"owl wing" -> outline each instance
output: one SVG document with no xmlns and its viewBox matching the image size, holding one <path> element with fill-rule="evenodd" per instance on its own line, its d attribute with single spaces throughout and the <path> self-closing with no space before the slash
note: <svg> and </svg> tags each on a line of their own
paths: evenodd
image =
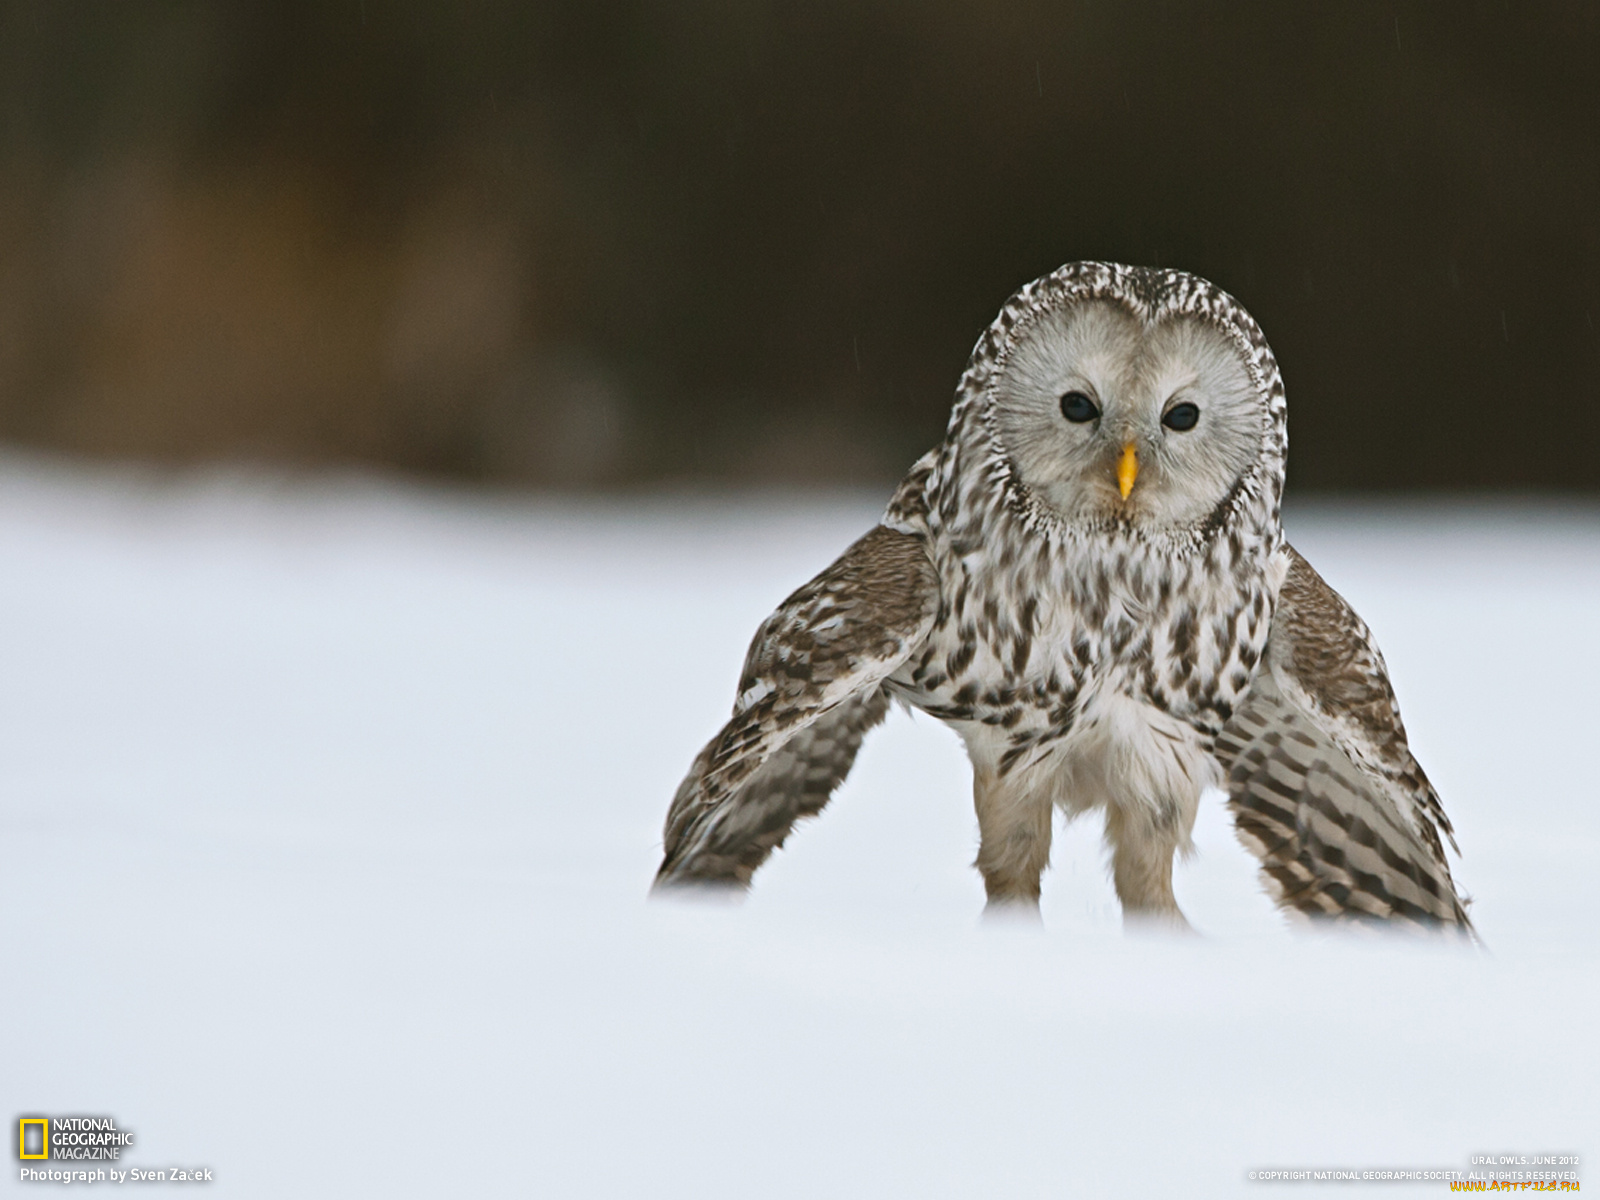
<svg viewBox="0 0 1600 1200">
<path fill-rule="evenodd" d="M 664 855 L 656 886 L 684 883 L 748 884 L 753 872 L 784 839 L 797 819 L 819 812 L 850 770 L 864 735 L 883 718 L 889 705 L 881 685 L 927 637 L 938 607 L 938 578 L 921 537 L 879 525 L 851 546 L 835 563 L 790 596 L 758 629 L 748 653 L 732 718 L 699 754 L 671 804 L 664 831 Z"/>
<path fill-rule="evenodd" d="M 1263 880 L 1281 906 L 1315 916 L 1471 927 L 1446 861 L 1440 835 L 1455 840 L 1437 795 L 1410 751 L 1382 657 L 1364 623 L 1299 554 L 1288 548 L 1290 561 L 1261 667 L 1217 743 L 1239 837 L 1262 861 Z"/>
</svg>

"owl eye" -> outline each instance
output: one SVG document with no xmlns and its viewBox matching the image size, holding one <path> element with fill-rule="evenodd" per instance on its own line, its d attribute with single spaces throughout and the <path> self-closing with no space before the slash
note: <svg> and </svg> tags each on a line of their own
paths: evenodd
<svg viewBox="0 0 1600 1200">
<path fill-rule="evenodd" d="M 1192 429 L 1197 423 L 1201 412 L 1196 405 L 1188 402 L 1177 404 L 1165 413 L 1162 419 L 1162 424 L 1175 431 L 1186 431 Z"/>
<path fill-rule="evenodd" d="M 1064 395 L 1061 400 L 1061 410 L 1066 419 L 1075 423 L 1083 423 L 1096 419 L 1100 414 L 1100 410 L 1084 393 L 1074 391 Z"/>
</svg>

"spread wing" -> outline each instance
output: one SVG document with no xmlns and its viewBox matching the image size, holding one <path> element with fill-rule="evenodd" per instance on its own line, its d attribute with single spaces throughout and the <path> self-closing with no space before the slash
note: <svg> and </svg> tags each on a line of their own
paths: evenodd
<svg viewBox="0 0 1600 1200">
<path fill-rule="evenodd" d="M 1438 797 L 1410 750 L 1383 660 L 1364 623 L 1292 548 L 1291 563 L 1273 619 L 1266 655 L 1243 701 L 1218 739 L 1217 753 L 1224 766 L 1238 835 L 1262 861 L 1263 878 L 1281 906 L 1316 916 L 1471 928 L 1445 857 L 1440 835 L 1455 841 Z"/>
<path fill-rule="evenodd" d="M 888 702 L 881 685 L 926 638 L 938 606 L 938 578 L 920 537 L 878 526 L 851 546 L 835 563 L 788 598 L 758 629 L 748 653 L 733 716 L 696 759 L 673 800 L 665 826 L 663 859 L 656 886 L 683 883 L 748 884 L 753 872 L 784 839 L 798 818 L 818 813 L 850 770 L 864 735 L 886 715 Z"/>
</svg>

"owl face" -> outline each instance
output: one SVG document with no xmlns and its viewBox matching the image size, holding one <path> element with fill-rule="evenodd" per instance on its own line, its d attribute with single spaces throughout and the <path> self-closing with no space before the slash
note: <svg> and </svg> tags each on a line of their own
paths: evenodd
<svg viewBox="0 0 1600 1200">
<path fill-rule="evenodd" d="M 1129 525 L 1155 532 L 1195 528 L 1212 515 L 1261 456 L 1268 423 L 1267 404 L 1250 376 L 1240 349 L 1227 333 L 1199 316 L 1171 313 L 1150 323 L 1118 300 L 1085 300 L 1040 315 L 1021 332 L 992 388 L 995 427 L 1020 483 L 1060 519 L 1081 526 Z"/>
</svg>

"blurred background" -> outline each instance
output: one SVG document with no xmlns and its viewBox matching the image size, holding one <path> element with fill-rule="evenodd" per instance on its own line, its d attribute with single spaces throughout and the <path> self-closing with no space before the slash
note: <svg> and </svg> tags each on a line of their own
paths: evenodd
<svg viewBox="0 0 1600 1200">
<path fill-rule="evenodd" d="M 585 489 L 689 483 L 887 483 L 938 438 L 968 349 L 1012 289 L 1068 260 L 1093 257 L 1189 269 L 1219 282 L 1255 312 L 1284 364 L 1292 404 L 1291 484 L 1309 490 L 1595 489 L 1600 482 L 1600 8 L 1584 3 L 1037 3 L 964 0 L 671 0 L 482 0 L 414 5 L 368 0 L 97 3 L 8 0 L 0 10 L 0 439 L 16 448 L 168 464 L 354 465 L 509 486 Z"/>
</svg>

